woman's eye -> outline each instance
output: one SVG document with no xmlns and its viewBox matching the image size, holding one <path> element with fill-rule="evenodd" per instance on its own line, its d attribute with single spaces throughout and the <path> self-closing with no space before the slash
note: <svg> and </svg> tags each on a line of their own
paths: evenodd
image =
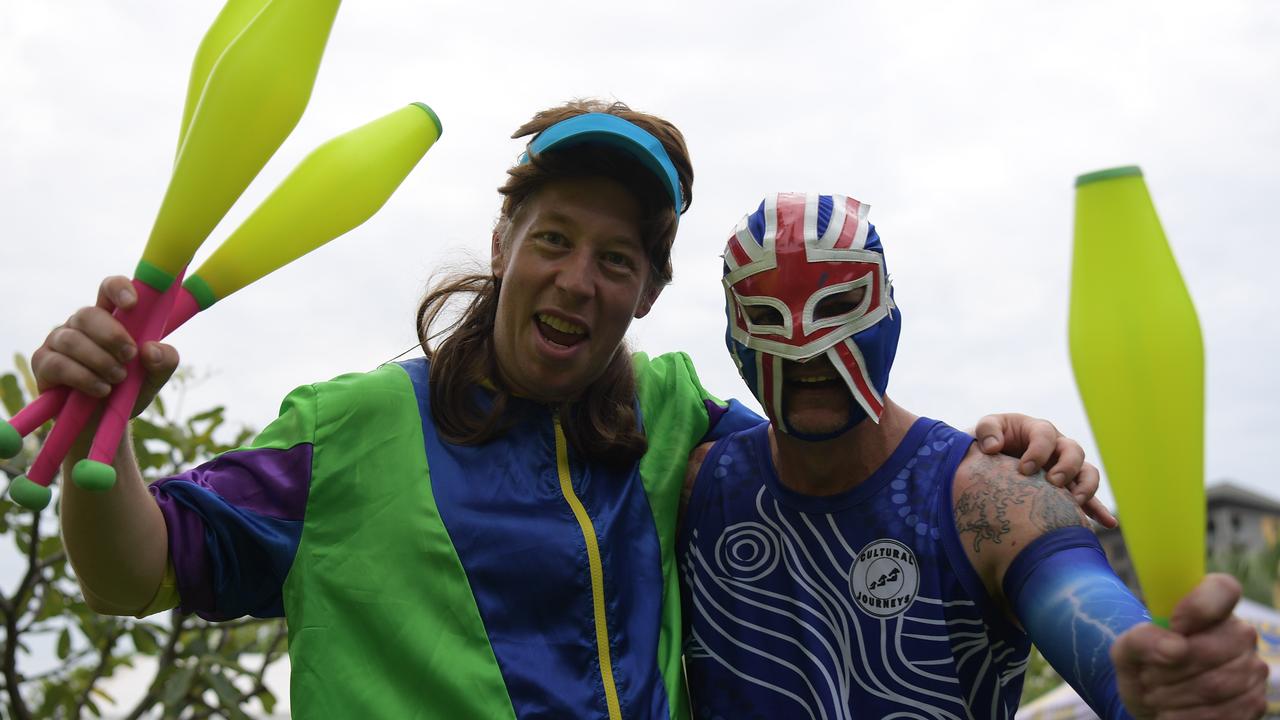
<svg viewBox="0 0 1280 720">
<path fill-rule="evenodd" d="M 765 326 L 779 326 L 783 325 L 783 318 L 781 312 L 774 307 L 763 305 L 755 305 L 751 306 L 747 306 L 744 311 L 750 320 L 754 325 Z"/>
<path fill-rule="evenodd" d="M 619 267 L 632 268 L 635 264 L 632 258 L 627 254 L 619 252 L 606 252 L 603 256 L 604 261 L 610 265 L 614 265 Z"/>
<path fill-rule="evenodd" d="M 568 240 L 565 236 L 558 232 L 546 231 L 537 234 L 536 238 L 540 241 L 546 244 L 557 247 L 562 247 L 568 244 Z"/>
</svg>

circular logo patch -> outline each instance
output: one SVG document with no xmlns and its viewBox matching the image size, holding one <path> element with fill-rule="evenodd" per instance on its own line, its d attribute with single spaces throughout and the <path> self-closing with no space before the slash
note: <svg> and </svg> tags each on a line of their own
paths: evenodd
<svg viewBox="0 0 1280 720">
<path fill-rule="evenodd" d="M 851 570 L 849 580 L 851 594 L 859 606 L 870 615 L 882 618 L 900 615 L 912 604 L 918 591 L 919 575 L 917 560 L 911 549 L 896 540 L 881 539 L 870 542 L 859 552 Z"/>
</svg>

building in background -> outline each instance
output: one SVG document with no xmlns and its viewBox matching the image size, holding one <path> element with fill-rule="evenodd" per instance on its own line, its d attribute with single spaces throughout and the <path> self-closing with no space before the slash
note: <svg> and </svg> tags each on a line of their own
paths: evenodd
<svg viewBox="0 0 1280 720">
<path fill-rule="evenodd" d="M 1223 565 L 1231 559 L 1262 552 L 1275 546 L 1280 535 L 1280 501 L 1223 480 L 1206 488 L 1206 557 Z M 1117 573 L 1134 592 L 1141 595 L 1136 575 L 1120 531 L 1094 527 L 1111 564 Z"/>
</svg>

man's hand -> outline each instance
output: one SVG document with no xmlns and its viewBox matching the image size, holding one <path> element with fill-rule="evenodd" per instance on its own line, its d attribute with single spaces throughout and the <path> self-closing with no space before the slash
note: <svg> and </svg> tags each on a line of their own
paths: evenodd
<svg viewBox="0 0 1280 720">
<path fill-rule="evenodd" d="M 1002 453 L 1020 458 L 1019 471 L 1029 477 L 1044 468 L 1049 483 L 1067 490 L 1086 515 L 1105 527 L 1114 528 L 1117 524 L 1115 517 L 1095 496 L 1100 482 L 1099 470 L 1093 465 L 1085 462 L 1083 449 L 1078 442 L 1061 434 L 1053 424 L 1048 421 L 1016 413 L 1005 413 L 983 416 L 973 433 L 982 452 L 991 455 Z"/>
<path fill-rule="evenodd" d="M 1168 631 L 1149 623 L 1133 627 L 1118 638 L 1111 651 L 1121 698 L 1135 718 L 1167 720 L 1190 718 L 1237 720 L 1262 717 L 1266 710 L 1267 665 L 1257 654 L 1257 631 L 1231 613 L 1241 594 L 1241 585 L 1229 575 L 1210 574 L 1175 607 Z"/>
<path fill-rule="evenodd" d="M 51 331 L 42 345 L 32 355 L 32 368 L 41 392 L 55 386 L 65 386 L 104 399 L 114 386 L 125 378 L 125 366 L 140 350 L 124 328 L 112 315 L 116 308 L 129 309 L 137 303 L 137 295 L 129 279 L 120 276 L 106 278 L 100 285 L 96 305 L 79 309 L 62 325 Z M 134 415 L 146 407 L 178 366 L 178 354 L 173 347 L 159 343 L 146 343 L 141 349 L 141 360 L 147 376 L 134 409 Z"/>
</svg>

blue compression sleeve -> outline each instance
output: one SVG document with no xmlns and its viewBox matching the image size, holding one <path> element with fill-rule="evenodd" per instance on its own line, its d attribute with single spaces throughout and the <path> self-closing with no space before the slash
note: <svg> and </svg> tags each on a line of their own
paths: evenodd
<svg viewBox="0 0 1280 720">
<path fill-rule="evenodd" d="M 1053 531 L 1033 541 L 1015 559 L 1006 572 L 1003 582 L 1005 596 L 1033 642 L 1053 667 L 1080 695 L 1099 716 L 1107 720 L 1130 717 L 1118 697 L 1114 668 L 1109 653 L 1114 640 L 1129 627 L 1151 620 L 1147 610 L 1115 574 L 1094 534 L 1081 526 Z"/>
</svg>

